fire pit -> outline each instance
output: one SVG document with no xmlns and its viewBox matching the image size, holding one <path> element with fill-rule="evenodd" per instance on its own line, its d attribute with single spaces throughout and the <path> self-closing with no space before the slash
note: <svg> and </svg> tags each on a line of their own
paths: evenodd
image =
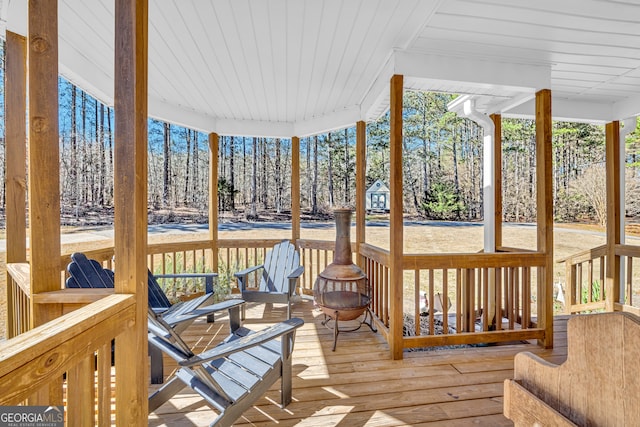
<svg viewBox="0 0 640 427">
<path fill-rule="evenodd" d="M 333 346 L 333 352 L 335 349 L 339 332 L 349 332 L 357 330 L 365 323 L 373 332 L 377 332 L 372 323 L 372 315 L 369 309 L 369 305 L 371 301 L 371 291 L 366 274 L 356 265 L 352 261 L 352 255 L 350 241 L 351 210 L 346 208 L 333 210 L 336 222 L 336 238 L 334 260 L 324 271 L 319 274 L 314 284 L 314 299 L 316 304 L 323 312 L 325 319 L 322 324 L 331 328 L 330 323 L 333 322 L 334 339 Z M 364 318 L 357 326 L 347 329 L 340 329 L 339 321 L 355 320 L 364 313 Z"/>
</svg>

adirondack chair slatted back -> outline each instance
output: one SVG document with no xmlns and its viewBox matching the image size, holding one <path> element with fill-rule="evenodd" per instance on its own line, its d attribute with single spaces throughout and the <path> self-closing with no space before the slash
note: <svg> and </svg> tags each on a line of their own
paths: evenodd
<svg viewBox="0 0 640 427">
<path fill-rule="evenodd" d="M 299 255 L 294 246 L 286 240 L 274 246 L 272 250 L 268 251 L 265 257 L 262 277 L 259 286 L 259 290 L 263 292 L 273 292 L 284 293 L 289 291 L 288 275 L 300 265 Z"/>
<path fill-rule="evenodd" d="M 113 271 L 103 268 L 101 264 L 95 260 L 89 259 L 82 253 L 74 253 L 71 256 L 73 262 L 68 265 L 69 276 L 66 281 L 66 288 L 114 288 L 114 276 Z"/>
<path fill-rule="evenodd" d="M 157 308 L 168 308 L 172 306 L 172 303 L 168 299 L 165 293 L 161 288 L 151 271 L 148 271 L 148 303 L 150 307 Z"/>
<path fill-rule="evenodd" d="M 66 287 L 71 288 L 114 288 L 114 275 L 113 271 L 103 268 L 101 264 L 93 259 L 89 259 L 82 253 L 73 253 L 71 256 L 72 262 L 68 265 L 67 269 L 69 276 L 66 281 Z M 161 309 L 168 309 L 172 305 L 159 285 L 152 273 L 148 270 L 148 303 L 150 307 Z"/>
</svg>

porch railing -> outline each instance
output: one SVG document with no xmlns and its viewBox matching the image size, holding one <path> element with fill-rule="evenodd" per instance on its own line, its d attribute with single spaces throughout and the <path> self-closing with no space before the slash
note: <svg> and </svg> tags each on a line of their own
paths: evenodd
<svg viewBox="0 0 640 427">
<path fill-rule="evenodd" d="M 537 327 L 536 320 L 537 271 L 545 266 L 545 258 L 543 254 L 532 252 L 512 252 L 489 254 L 403 255 L 404 278 L 403 282 L 404 304 L 402 308 L 406 316 L 412 317 L 413 321 L 404 326 L 403 348 L 408 348 L 543 338 L 545 331 Z M 389 252 L 365 243 L 360 249 L 373 290 L 372 310 L 377 318 L 384 334 L 388 336 L 394 333 L 390 330 L 389 281 Z M 421 327 L 424 319 L 425 328 Z"/>
<path fill-rule="evenodd" d="M 405 348 L 542 338 L 545 332 L 536 326 L 537 277 L 544 266 L 544 255 L 534 252 L 512 250 L 508 253 L 483 254 L 403 255 L 403 307 L 398 308 L 414 321 L 415 326 L 404 328 L 407 335 L 403 339 Z M 148 265 L 155 274 L 178 273 L 182 271 L 207 272 L 215 270 L 211 240 L 148 245 Z M 389 341 L 391 305 L 390 298 L 389 252 L 369 244 L 355 245 L 354 260 L 366 271 L 372 290 L 371 309 L 383 334 Z M 218 241 L 217 272 L 220 280 L 235 288 L 234 272 L 262 262 L 267 250 L 281 240 L 277 239 L 235 239 Z M 315 278 L 333 259 L 334 241 L 300 239 L 297 243 L 305 270 L 300 282 L 300 289 L 303 294 L 311 295 Z M 105 267 L 113 267 L 113 248 L 85 252 L 87 256 L 99 260 Z M 422 301 L 429 301 L 431 308 L 422 312 Z M 61 258 L 61 266 L 65 267 L 69 260 L 68 255 Z"/>
<path fill-rule="evenodd" d="M 606 268 L 608 260 L 606 244 L 575 254 L 557 262 L 565 264 L 566 293 L 565 298 L 565 312 L 572 313 L 600 310 L 604 309 L 607 296 L 605 291 Z M 613 303 L 616 310 L 632 311 L 640 315 L 640 272 L 634 268 L 634 259 L 640 258 L 640 247 L 631 245 L 615 245 L 614 255 L 621 258 L 621 263 L 624 267 L 624 276 L 619 279 L 624 284 L 620 288 L 621 301 Z"/>
<path fill-rule="evenodd" d="M 31 307 L 30 274 L 28 264 L 7 264 L 6 301 L 7 316 L 6 333 L 6 338 L 11 338 L 19 335 L 31 329 L 30 325 L 31 313 Z"/>
<path fill-rule="evenodd" d="M 37 405 L 65 405 L 66 420 L 73 420 L 73 425 L 112 425 L 112 405 L 119 403 L 113 401 L 112 375 L 114 371 L 111 365 L 112 351 L 117 351 L 117 344 L 111 344 L 121 333 L 131 327 L 134 321 L 135 300 L 132 295 L 119 294 L 107 296 L 93 303 L 10 339 L 0 343 L 0 383 L 4 386 L 0 398 L 0 405 L 16 405 L 26 402 Z"/>
</svg>

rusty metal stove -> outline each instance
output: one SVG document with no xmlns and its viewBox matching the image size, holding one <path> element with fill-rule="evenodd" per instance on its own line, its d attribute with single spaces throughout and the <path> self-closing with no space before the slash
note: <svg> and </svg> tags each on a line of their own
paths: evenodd
<svg viewBox="0 0 640 427">
<path fill-rule="evenodd" d="M 352 261 L 352 255 L 350 243 L 351 209 L 334 209 L 336 225 L 336 238 L 334 258 L 333 262 L 329 265 L 319 274 L 314 284 L 314 299 L 317 306 L 324 312 L 325 320 L 321 323 L 329 328 L 333 321 L 334 340 L 333 351 L 335 350 L 339 332 L 349 332 L 357 330 L 365 323 L 373 332 L 377 332 L 372 323 L 372 315 L 369 309 L 369 305 L 371 301 L 371 291 L 366 274 L 356 265 Z M 347 329 L 340 329 L 339 322 L 355 320 L 364 313 L 364 318 L 357 326 Z"/>
</svg>

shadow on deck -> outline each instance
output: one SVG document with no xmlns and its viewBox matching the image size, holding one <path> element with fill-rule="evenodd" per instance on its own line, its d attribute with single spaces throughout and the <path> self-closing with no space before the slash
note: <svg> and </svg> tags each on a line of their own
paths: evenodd
<svg viewBox="0 0 640 427">
<path fill-rule="evenodd" d="M 356 332 L 340 333 L 336 351 L 332 352 L 332 332 L 320 324 L 324 316 L 313 307 L 313 301 L 304 300 L 293 305 L 293 316 L 303 318 L 306 324 L 297 331 L 293 360 L 293 401 L 286 409 L 279 409 L 279 382 L 237 421 L 235 425 L 325 426 L 330 425 L 355 426 L 373 425 L 384 426 L 416 425 L 431 426 L 509 426 L 514 424 L 503 416 L 503 380 L 513 377 L 513 357 L 520 351 L 530 351 L 554 363 L 562 363 L 566 358 L 566 316 L 556 317 L 554 322 L 555 348 L 547 351 L 532 343 L 522 342 L 483 347 L 406 352 L 404 360 L 394 361 L 389 359 L 389 348 L 381 335 L 364 328 Z M 206 426 L 215 418 L 213 412 L 198 395 L 187 388 L 149 416 L 149 426 Z M 210 347 L 226 336 L 226 318 L 211 324 L 200 319 L 186 331 L 187 341 L 196 347 L 198 352 Z M 245 326 L 256 329 L 285 318 L 287 306 L 278 304 L 249 304 Z M 170 374 L 176 365 L 165 359 L 165 373 Z"/>
</svg>

